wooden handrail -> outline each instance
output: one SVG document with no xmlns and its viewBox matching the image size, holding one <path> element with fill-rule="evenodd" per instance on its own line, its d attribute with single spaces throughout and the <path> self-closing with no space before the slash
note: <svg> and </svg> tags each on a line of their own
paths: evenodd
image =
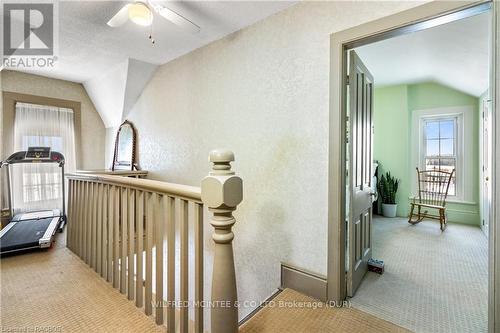
<svg viewBox="0 0 500 333">
<path fill-rule="evenodd" d="M 69 173 L 65 175 L 68 179 L 92 181 L 112 185 L 123 186 L 145 191 L 149 191 L 182 198 L 201 203 L 201 191 L 200 187 L 164 182 L 155 180 L 124 177 L 113 175 L 94 175 L 75 173 Z"/>
</svg>

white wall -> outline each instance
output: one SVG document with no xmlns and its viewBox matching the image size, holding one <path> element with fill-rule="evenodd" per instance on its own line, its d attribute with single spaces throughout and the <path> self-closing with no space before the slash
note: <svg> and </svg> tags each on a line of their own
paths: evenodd
<svg viewBox="0 0 500 333">
<path fill-rule="evenodd" d="M 87 169 L 102 169 L 104 165 L 105 139 L 105 129 L 104 124 L 89 98 L 82 84 L 35 75 L 12 71 L 2 71 L 2 90 L 4 91 L 34 95 L 76 101 L 81 103 L 81 133 L 82 137 L 81 141 L 82 163 L 78 168 Z"/>
<path fill-rule="evenodd" d="M 329 34 L 418 5 L 408 2 L 309 2 L 300 4 L 160 67 L 127 117 L 138 129 L 139 145 L 139 161 L 143 168 L 149 170 L 151 178 L 199 186 L 201 179 L 209 172 L 208 153 L 212 148 L 225 147 L 234 151 L 236 156 L 235 170 L 244 180 L 244 202 L 238 207 L 234 241 L 239 300 L 262 300 L 280 285 L 280 262 L 287 262 L 321 274 L 327 274 L 327 182 L 329 83 Z M 211 255 L 210 227 L 207 222 L 205 249 Z M 206 280 L 209 287 L 211 260 L 209 256 Z M 251 309 L 241 309 L 240 317 L 248 313 Z M 108 136 L 115 131 L 107 131 Z"/>
</svg>

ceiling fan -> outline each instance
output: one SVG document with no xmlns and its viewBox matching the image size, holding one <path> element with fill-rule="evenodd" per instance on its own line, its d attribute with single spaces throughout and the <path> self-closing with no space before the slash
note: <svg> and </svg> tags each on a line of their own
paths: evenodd
<svg viewBox="0 0 500 333">
<path fill-rule="evenodd" d="M 191 33 L 197 33 L 200 31 L 200 27 L 188 19 L 168 8 L 152 1 L 134 1 L 123 6 L 107 23 L 108 26 L 113 27 L 118 27 L 126 23 L 129 19 L 137 25 L 146 26 L 152 25 L 153 21 L 153 13 L 156 13 L 180 27 Z M 149 39 L 152 39 L 151 35 Z"/>
</svg>

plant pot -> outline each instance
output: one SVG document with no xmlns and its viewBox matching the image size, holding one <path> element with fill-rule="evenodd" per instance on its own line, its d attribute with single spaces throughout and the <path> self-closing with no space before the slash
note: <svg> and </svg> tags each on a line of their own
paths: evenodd
<svg viewBox="0 0 500 333">
<path fill-rule="evenodd" d="M 398 204 L 386 204 L 382 203 L 382 213 L 384 217 L 396 217 L 397 205 Z"/>
</svg>

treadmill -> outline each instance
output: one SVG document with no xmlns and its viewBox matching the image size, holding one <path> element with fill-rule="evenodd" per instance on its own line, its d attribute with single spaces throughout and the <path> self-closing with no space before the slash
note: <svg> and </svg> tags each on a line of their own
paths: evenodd
<svg viewBox="0 0 500 333">
<path fill-rule="evenodd" d="M 11 218 L 9 223 L 0 232 L 0 255 L 32 249 L 51 247 L 56 231 L 62 231 L 66 222 L 65 205 L 64 157 L 60 152 L 51 151 L 50 147 L 29 147 L 27 151 L 20 151 L 13 154 L 4 161 L 0 162 L 0 167 L 6 167 L 7 175 L 8 198 L 9 208 Z M 25 212 L 14 215 L 11 182 L 11 165 L 23 163 L 56 163 L 60 167 L 62 175 L 62 212 L 58 209 L 52 209 L 37 211 Z"/>
</svg>

